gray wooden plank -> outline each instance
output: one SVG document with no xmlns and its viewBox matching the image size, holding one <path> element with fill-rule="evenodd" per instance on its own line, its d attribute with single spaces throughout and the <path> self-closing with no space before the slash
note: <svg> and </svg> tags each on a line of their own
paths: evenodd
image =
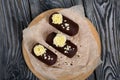
<svg viewBox="0 0 120 80">
<path fill-rule="evenodd" d="M 96 28 L 98 31 L 100 35 L 102 44 L 102 56 L 101 58 L 103 62 L 102 63 L 96 70 L 95 74 L 96 80 L 120 80 L 120 45 L 119 47 L 120 41 L 120 35 L 119 37 L 120 32 L 119 28 L 119 24 L 116 24 L 116 21 L 118 21 L 118 16 L 116 14 L 118 10 L 119 12 L 120 8 L 117 8 L 119 6 L 117 4 L 119 4 L 120 4 L 120 2 L 113 0 L 91 0 L 93 1 L 89 0 L 84 0 L 85 9 L 86 11 L 86 15 L 93 23 L 96 27 Z M 116 3 L 117 3 L 116 5 L 115 3 Z M 117 9 L 116 11 L 116 7 Z"/>
<path fill-rule="evenodd" d="M 78 4 L 82 4 L 82 0 L 29 0 L 30 9 L 32 18 L 34 18 L 41 13 L 49 9 L 58 8 L 67 8 Z"/>
<path fill-rule="evenodd" d="M 0 0 L 0 33 L 1 31 L 0 38 L 0 44 L 1 42 L 0 51 L 0 70 L 1 68 L 0 74 L 0 80 L 35 80 L 37 79 L 30 71 L 26 65 L 23 58 L 22 53 L 21 45 L 22 39 L 22 30 L 27 26 L 30 21 L 29 14 L 29 9 L 27 0 L 26 1 L 20 0 Z M 3 72 L 1 72 L 2 71 L 3 69 Z"/>
</svg>

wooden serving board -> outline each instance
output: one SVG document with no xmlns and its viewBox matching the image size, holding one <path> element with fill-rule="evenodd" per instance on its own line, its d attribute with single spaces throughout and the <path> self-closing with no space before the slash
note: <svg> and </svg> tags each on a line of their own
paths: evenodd
<svg viewBox="0 0 120 80">
<path fill-rule="evenodd" d="M 44 80 L 45 80 L 43 76 L 40 75 L 42 74 L 40 74 L 35 70 L 30 61 L 30 60 L 29 56 L 28 56 L 26 51 L 24 47 L 24 45 L 22 45 L 23 53 L 24 58 L 26 63 L 29 68 L 39 79 Z M 43 18 L 48 14 L 50 14 L 57 11 L 62 10 L 60 9 L 51 9 L 53 10 L 49 10 L 44 12 L 39 15 L 30 23 L 28 27 L 31 27 L 36 24 Z M 101 46 L 100 39 L 98 33 L 93 25 L 94 24 L 90 24 L 92 23 L 86 18 L 87 21 L 90 26 L 90 28 L 96 40 L 99 47 L 99 53 L 97 54 L 101 55 Z M 86 79 L 94 70 L 95 69 L 90 69 L 92 70 L 88 71 L 88 73 L 86 73 L 80 76 L 78 76 L 72 80 L 79 80 L 80 77 L 80 79 L 83 78 L 82 80 Z M 24 44 L 24 42 L 21 43 Z"/>
</svg>

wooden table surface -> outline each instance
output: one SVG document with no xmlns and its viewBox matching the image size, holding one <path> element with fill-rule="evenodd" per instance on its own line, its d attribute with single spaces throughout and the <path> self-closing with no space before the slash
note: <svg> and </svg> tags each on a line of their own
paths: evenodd
<svg viewBox="0 0 120 80">
<path fill-rule="evenodd" d="M 0 70 L 0 80 L 39 80 L 34 75 L 28 68 L 23 58 L 22 51 L 22 43 L 21 45 L 22 39 L 22 30 L 27 27 L 28 24 L 40 13 L 49 9 L 55 8 L 59 8 L 70 7 L 74 5 L 81 4 L 84 6 L 85 14 L 85 16 L 89 18 L 91 22 L 95 25 L 97 30 L 99 33 L 101 39 L 102 49 L 102 55 L 101 57 L 102 63 L 87 80 L 120 80 L 120 0 L 0 0 Z"/>
</svg>

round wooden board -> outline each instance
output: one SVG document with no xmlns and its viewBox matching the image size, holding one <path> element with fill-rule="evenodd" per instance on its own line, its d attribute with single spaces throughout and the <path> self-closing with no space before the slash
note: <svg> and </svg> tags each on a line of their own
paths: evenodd
<svg viewBox="0 0 120 80">
<path fill-rule="evenodd" d="M 41 80 L 46 80 L 44 77 L 35 70 L 30 61 L 30 59 L 28 55 L 26 50 L 25 49 L 24 44 L 23 46 L 24 42 L 22 42 L 22 49 L 24 58 L 26 63 L 29 68 L 33 73 L 34 75 L 35 73 L 35 77 L 36 76 Z M 49 11 L 44 12 L 39 15 L 30 23 L 28 27 L 30 27 L 36 24 L 43 18 L 48 14 L 50 14 L 57 11 L 62 10 L 60 9 L 53 9 L 51 10 L 47 10 Z M 87 21 L 90 26 L 90 28 L 95 38 L 99 48 L 99 53 L 97 54 L 101 55 L 101 46 L 100 39 L 98 33 L 92 23 L 86 18 Z M 78 76 L 75 78 L 71 80 L 81 80 L 81 76 L 82 78 L 82 80 L 86 79 L 90 74 L 93 74 L 91 73 L 95 70 L 94 69 L 90 69 L 92 70 L 88 71 L 88 73 L 86 73 L 80 76 Z M 64 78 L 63 78 L 64 80 L 66 79 Z"/>
</svg>

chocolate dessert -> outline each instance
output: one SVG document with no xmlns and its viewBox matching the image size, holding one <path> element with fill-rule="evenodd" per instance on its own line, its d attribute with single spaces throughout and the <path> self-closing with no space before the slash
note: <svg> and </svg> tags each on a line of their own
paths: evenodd
<svg viewBox="0 0 120 80">
<path fill-rule="evenodd" d="M 63 54 L 70 58 L 71 58 L 76 54 L 77 50 L 77 46 L 75 45 L 70 41 L 65 39 L 64 41 L 64 35 L 55 33 L 56 32 L 54 32 L 50 33 L 47 37 L 46 42 L 51 46 L 56 49 Z M 55 40 L 56 40 L 56 41 L 55 42 Z"/>
<path fill-rule="evenodd" d="M 57 12 L 54 12 L 54 13 L 50 15 L 49 20 L 49 24 L 51 25 L 62 32 L 68 34 L 69 36 L 73 36 L 77 34 L 79 30 L 79 28 L 78 24 L 68 18 L 61 14 Z"/>
<path fill-rule="evenodd" d="M 32 50 L 32 54 L 38 59 L 44 63 L 50 66 L 51 65 L 55 64 L 57 60 L 57 55 L 55 54 L 51 51 L 42 45 L 38 43 L 36 44 L 35 44 Z"/>
</svg>

